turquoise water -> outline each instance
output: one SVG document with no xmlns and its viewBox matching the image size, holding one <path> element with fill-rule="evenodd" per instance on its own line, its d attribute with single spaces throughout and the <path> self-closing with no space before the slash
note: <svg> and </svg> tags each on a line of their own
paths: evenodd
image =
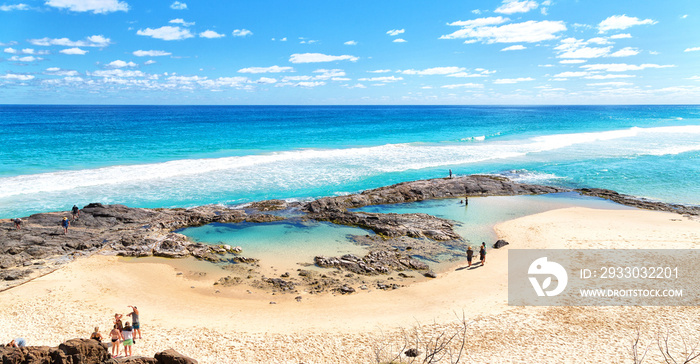
<svg viewBox="0 0 700 364">
<path fill-rule="evenodd" d="M 573 187 L 599 187 L 663 201 L 700 204 L 700 106 L 546 106 L 528 107 L 352 106 L 296 107 L 274 106 L 9 106 L 0 106 L 0 213 L 0 219 L 64 209 L 93 202 L 118 203 L 136 207 L 186 207 L 207 204 L 237 204 L 272 198 L 304 200 L 324 196 L 345 194 L 404 181 L 446 176 L 449 168 L 456 174 L 487 173 L 505 175 L 519 181 Z"/>
</svg>

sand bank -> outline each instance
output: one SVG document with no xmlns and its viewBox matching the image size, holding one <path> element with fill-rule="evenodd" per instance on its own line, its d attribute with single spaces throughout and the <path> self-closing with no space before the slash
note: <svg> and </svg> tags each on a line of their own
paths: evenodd
<svg viewBox="0 0 700 364">
<path fill-rule="evenodd" d="M 662 326 L 696 337 L 700 307 L 556 307 L 507 307 L 507 249 L 512 248 L 696 248 L 700 243 L 700 224 L 676 214 L 635 210 L 598 210 L 582 208 L 567 208 L 521 218 L 496 225 L 498 235 L 511 243 L 506 249 L 489 251 L 487 265 L 474 269 L 464 269 L 464 263 L 432 280 L 424 281 L 392 291 L 370 289 L 346 296 L 301 294 L 301 303 L 295 300 L 296 294 L 276 295 L 239 286 L 227 288 L 213 286 L 217 274 L 214 270 L 202 277 L 193 266 L 164 264 L 152 259 L 134 264 L 113 256 L 96 256 L 78 260 L 53 273 L 0 294 L 0 338 L 26 337 L 30 345 L 55 345 L 65 339 L 89 336 L 94 325 L 108 333 L 114 312 L 128 313 L 127 305 L 136 305 L 140 309 L 144 340 L 138 340 L 133 353 L 147 355 L 171 347 L 204 363 L 267 362 L 292 363 L 344 363 L 375 362 L 373 353 L 397 351 L 400 340 L 399 328 L 410 328 L 420 322 L 424 339 L 436 333 L 457 328 L 456 315 L 467 315 L 467 354 L 472 362 L 629 362 L 629 348 L 636 329 L 641 328 L 643 341 L 648 343 Z"/>
</svg>

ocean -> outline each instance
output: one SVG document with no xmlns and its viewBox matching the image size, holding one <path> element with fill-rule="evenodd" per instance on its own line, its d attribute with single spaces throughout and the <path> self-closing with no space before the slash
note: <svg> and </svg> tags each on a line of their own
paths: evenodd
<svg viewBox="0 0 700 364">
<path fill-rule="evenodd" d="M 599 187 L 660 201 L 700 205 L 700 106 L 52 106 L 0 105 L 0 218 L 11 218 L 41 212 L 64 210 L 94 202 L 142 207 L 187 207 L 208 204 L 234 205 L 271 198 L 304 200 L 325 196 L 346 194 L 409 180 L 445 177 L 450 169 L 457 175 L 481 173 L 503 175 L 517 181 L 569 187 Z"/>
</svg>

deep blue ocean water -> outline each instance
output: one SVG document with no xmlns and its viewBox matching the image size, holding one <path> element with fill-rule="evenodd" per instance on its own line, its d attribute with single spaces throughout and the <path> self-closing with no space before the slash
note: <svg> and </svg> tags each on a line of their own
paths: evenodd
<svg viewBox="0 0 700 364">
<path fill-rule="evenodd" d="M 119 203 L 135 207 L 185 207 L 212 203 L 237 204 L 269 198 L 304 199 L 349 193 L 409 180 L 447 176 L 449 168 L 456 174 L 488 173 L 505 175 L 519 181 L 573 187 L 599 187 L 667 202 L 700 204 L 700 106 L 329 106 L 36 106 L 17 105 L 0 107 L 0 219 L 47 211 L 66 210 L 92 202 Z"/>
</svg>

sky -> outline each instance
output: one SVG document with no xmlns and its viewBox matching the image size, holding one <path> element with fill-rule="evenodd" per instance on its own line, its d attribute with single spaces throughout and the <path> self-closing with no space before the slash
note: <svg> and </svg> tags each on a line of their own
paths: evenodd
<svg viewBox="0 0 700 364">
<path fill-rule="evenodd" d="M 700 3 L 696 0 L 643 1 L 611 0 L 397 1 L 238 0 L 161 1 L 139 0 L 0 0 L 0 104 L 179 104 L 268 105 L 426 104 L 451 105 L 559 104 L 700 104 Z"/>
</svg>

